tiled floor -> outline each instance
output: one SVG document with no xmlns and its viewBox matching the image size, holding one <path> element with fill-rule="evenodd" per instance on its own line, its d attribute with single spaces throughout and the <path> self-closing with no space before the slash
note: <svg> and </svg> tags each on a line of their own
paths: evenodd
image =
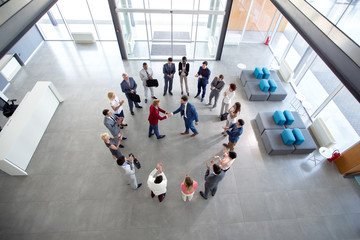
<svg viewBox="0 0 360 240">
<path fill-rule="evenodd" d="M 161 140 L 147 138 L 148 125 L 147 120 L 149 104 L 143 104 L 144 108 L 135 112 L 135 116 L 130 116 L 127 105 L 125 109 L 126 121 L 129 125 L 124 131 L 128 138 L 125 142 L 124 154 L 134 153 L 142 163 L 142 168 L 137 171 L 137 180 L 145 185 L 135 192 L 127 185 L 99 135 L 107 130 L 103 125 L 102 109 L 109 107 L 106 93 L 110 90 L 115 91 L 121 99 L 125 97 L 120 90 L 121 73 L 126 71 L 139 82 L 138 72 L 141 67 L 142 61 L 121 61 L 116 43 L 109 42 L 93 45 L 76 45 L 70 42 L 45 42 L 28 64 L 18 74 L 6 93 L 8 97 L 21 99 L 34 85 L 36 81 L 51 80 L 66 99 L 58 108 L 27 169 L 28 177 L 12 177 L 0 173 L 0 239 L 69 239 L 218 239 L 360 239 L 360 189 L 353 180 L 343 179 L 335 165 L 324 161 L 316 167 L 303 156 L 277 156 L 271 157 L 266 154 L 253 119 L 259 111 L 282 109 L 289 107 L 290 96 L 283 102 L 249 102 L 239 81 L 237 63 L 245 63 L 250 69 L 258 65 L 268 65 L 272 60 L 269 50 L 263 44 L 243 44 L 238 47 L 225 46 L 222 61 L 208 63 L 213 75 L 224 74 L 226 83 L 237 82 L 236 100 L 242 103 L 241 117 L 245 120 L 244 132 L 235 148 L 239 156 L 220 184 L 218 194 L 205 202 L 198 194 L 199 190 L 203 190 L 205 163 L 221 151 L 221 145 L 225 140 L 220 133 L 223 122 L 219 122 L 216 116 L 219 110 L 212 111 L 197 99 L 193 99 L 196 89 L 196 78 L 190 77 L 191 101 L 196 107 L 200 117 L 199 136 L 192 138 L 178 134 L 185 129 L 179 116 L 160 122 L 160 132 L 167 136 Z M 148 175 L 157 162 L 163 162 L 165 173 L 168 179 L 168 191 L 165 201 L 161 203 L 151 197 L 145 183 Z M 180 91 L 178 76 L 174 80 L 174 96 L 162 96 L 162 62 L 151 62 L 152 67 L 161 86 L 155 91 L 164 109 L 170 111 L 179 107 Z M 187 172 L 200 184 L 192 202 L 182 202 L 180 191 L 180 184 Z M 195 74 L 200 62 L 191 63 L 191 75 Z M 139 93 L 143 97 L 143 88 L 139 86 Z M 285 85 L 289 93 L 291 88 Z"/>
</svg>

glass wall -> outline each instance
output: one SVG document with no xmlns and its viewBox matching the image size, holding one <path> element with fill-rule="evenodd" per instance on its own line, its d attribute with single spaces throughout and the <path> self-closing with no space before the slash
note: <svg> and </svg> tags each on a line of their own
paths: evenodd
<svg viewBox="0 0 360 240">
<path fill-rule="evenodd" d="M 43 35 L 45 40 L 72 40 L 71 33 L 78 32 L 85 32 L 92 33 L 95 40 L 116 40 L 114 28 L 107 0 L 79 0 L 75 1 L 69 0 L 60 0 L 38 21 L 37 25 Z"/>
<path fill-rule="evenodd" d="M 338 1 L 330 0 L 310 0 L 312 1 L 307 0 L 308 3 L 324 16 L 341 30 L 355 42 L 360 46 L 360 24 L 359 26 L 360 18 L 360 6 L 359 1 L 347 0 Z"/>
<path fill-rule="evenodd" d="M 231 13 L 228 26 L 227 39 L 226 44 L 238 44 L 241 42 L 250 42 L 259 43 L 265 41 L 266 35 L 271 26 L 274 17 L 277 11 L 275 7 L 270 0 L 234 0 L 232 6 Z M 284 31 L 284 26 L 282 26 L 277 30 Z"/>
<path fill-rule="evenodd" d="M 140 2 L 138 1 L 130 6 L 128 1 L 120 0 L 117 6 L 118 15 L 120 20 L 122 33 L 124 38 L 127 53 L 129 59 L 139 59 L 164 60 L 170 57 L 177 59 L 187 56 L 189 60 L 198 59 L 215 59 L 222 25 L 225 5 L 226 1 L 216 0 L 196 0 L 176 1 L 172 0 L 168 1 L 156 0 L 152 0 Z M 146 8 L 146 12 L 140 12 Z M 201 11 L 207 11 L 206 15 Z"/>
</svg>

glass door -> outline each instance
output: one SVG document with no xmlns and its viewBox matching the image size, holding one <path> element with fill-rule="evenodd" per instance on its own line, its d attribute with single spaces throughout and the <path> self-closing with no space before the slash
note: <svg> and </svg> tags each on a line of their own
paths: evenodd
<svg viewBox="0 0 360 240">
<path fill-rule="evenodd" d="M 117 11 L 120 19 L 121 29 L 127 54 L 129 59 L 137 59 L 166 60 L 169 56 L 179 61 L 184 55 L 190 60 L 198 59 L 205 60 L 215 59 L 220 34 L 223 20 L 223 15 L 225 14 L 224 7 L 221 0 L 214 0 L 216 3 L 205 0 L 186 0 L 181 2 L 153 0 L 144 0 L 142 9 L 139 6 L 139 1 L 136 8 L 129 6 L 128 1 L 119 0 L 116 11 Z M 202 10 L 202 8 L 214 6 L 214 3 L 218 9 L 214 10 Z"/>
</svg>

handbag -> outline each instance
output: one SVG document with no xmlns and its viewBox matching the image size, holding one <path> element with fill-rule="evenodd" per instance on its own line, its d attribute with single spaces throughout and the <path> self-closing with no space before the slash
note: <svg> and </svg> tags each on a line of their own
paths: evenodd
<svg viewBox="0 0 360 240">
<path fill-rule="evenodd" d="M 137 158 L 135 158 L 135 156 L 131 153 L 130 152 L 129 157 L 132 156 L 134 157 L 134 161 L 133 161 L 136 168 L 139 169 L 141 168 L 141 165 Z"/>
<path fill-rule="evenodd" d="M 146 86 L 149 87 L 158 87 L 159 86 L 158 81 L 157 79 L 150 79 L 146 80 Z"/>
<path fill-rule="evenodd" d="M 229 113 L 227 112 L 223 114 L 222 114 L 220 118 L 221 121 L 223 121 L 227 119 Z"/>
<path fill-rule="evenodd" d="M 140 97 L 140 96 L 135 93 L 129 93 L 129 96 L 130 100 L 134 101 L 132 102 L 137 102 L 137 103 L 141 102 Z"/>
</svg>

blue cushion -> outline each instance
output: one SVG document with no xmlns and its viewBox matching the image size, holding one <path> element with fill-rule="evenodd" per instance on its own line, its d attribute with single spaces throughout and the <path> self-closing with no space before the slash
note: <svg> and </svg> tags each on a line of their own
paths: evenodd
<svg viewBox="0 0 360 240">
<path fill-rule="evenodd" d="M 277 125 L 284 125 L 286 121 L 286 119 L 283 113 L 284 112 L 282 112 L 278 110 L 274 112 L 273 117 L 274 120 Z"/>
<path fill-rule="evenodd" d="M 285 125 L 291 125 L 295 120 L 293 114 L 292 115 L 291 111 L 287 110 L 286 109 L 283 113 L 286 119 Z"/>
<path fill-rule="evenodd" d="M 303 143 L 305 140 L 305 139 L 300 129 L 296 128 L 295 127 L 292 131 L 293 134 L 295 138 L 296 139 L 294 143 L 295 145 L 299 145 Z"/>
<path fill-rule="evenodd" d="M 294 143 L 296 140 L 291 130 L 289 129 L 284 129 L 284 130 L 281 134 L 283 140 L 285 144 L 286 145 L 290 145 L 294 144 Z"/>
<path fill-rule="evenodd" d="M 263 75 L 262 69 L 258 67 L 256 67 L 254 71 L 254 74 L 257 79 L 262 79 Z"/>
<path fill-rule="evenodd" d="M 262 69 L 263 75 L 263 79 L 268 79 L 270 76 L 270 70 L 269 72 L 268 68 L 264 67 Z"/>
<path fill-rule="evenodd" d="M 269 80 L 268 81 L 268 82 L 270 86 L 269 91 L 271 92 L 275 92 L 277 88 L 277 86 L 276 82 L 272 79 L 271 79 Z"/>
<path fill-rule="evenodd" d="M 265 92 L 269 91 L 270 86 L 267 80 L 262 79 L 259 84 L 260 88 L 263 92 Z"/>
</svg>

